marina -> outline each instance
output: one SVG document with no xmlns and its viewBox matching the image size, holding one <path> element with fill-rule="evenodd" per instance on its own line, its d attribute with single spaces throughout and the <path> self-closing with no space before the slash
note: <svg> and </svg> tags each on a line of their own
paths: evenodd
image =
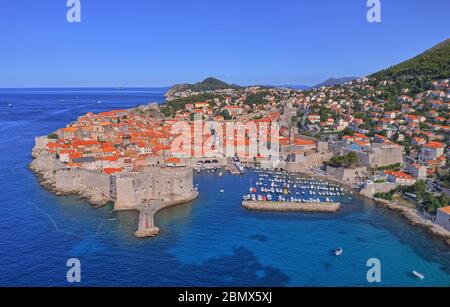
<svg viewBox="0 0 450 307">
<path fill-rule="evenodd" d="M 255 172 L 258 177 L 255 183 L 250 182 L 249 194 L 243 195 L 243 201 L 258 201 L 269 202 L 274 201 L 285 203 L 314 203 L 318 204 L 335 203 L 340 203 L 345 197 L 345 189 L 333 183 L 323 180 L 310 177 L 301 176 L 282 171 L 266 171 L 257 169 Z"/>
</svg>

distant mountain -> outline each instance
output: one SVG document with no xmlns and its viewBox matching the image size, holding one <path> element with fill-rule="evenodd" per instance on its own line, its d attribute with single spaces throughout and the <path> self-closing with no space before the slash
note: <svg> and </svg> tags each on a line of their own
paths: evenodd
<svg viewBox="0 0 450 307">
<path fill-rule="evenodd" d="M 222 89 L 230 89 L 239 88 L 239 86 L 226 83 L 220 80 L 215 78 L 209 77 L 202 81 L 194 84 L 179 84 L 175 85 L 165 94 L 167 99 L 168 100 L 175 99 L 174 94 L 178 92 L 185 91 L 189 90 L 198 92 L 201 91 L 212 91 Z"/>
<path fill-rule="evenodd" d="M 306 90 L 311 88 L 311 86 L 305 85 L 281 85 L 276 87 L 281 88 L 285 88 L 297 90 Z"/>
<path fill-rule="evenodd" d="M 360 78 L 358 77 L 344 77 L 342 78 L 330 78 L 323 82 L 312 87 L 313 88 L 318 88 L 326 86 L 334 86 L 338 85 L 351 81 L 358 79 Z"/>
<path fill-rule="evenodd" d="M 444 79 L 450 77 L 450 39 L 448 39 L 419 55 L 411 59 L 376 73 L 370 76 L 382 80 L 389 79 L 393 80 L 404 79 L 413 79 L 418 77 L 432 79 Z"/>
</svg>

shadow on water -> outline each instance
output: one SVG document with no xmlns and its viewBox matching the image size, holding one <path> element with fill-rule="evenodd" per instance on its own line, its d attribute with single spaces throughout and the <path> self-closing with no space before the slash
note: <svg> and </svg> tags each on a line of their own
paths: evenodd
<svg viewBox="0 0 450 307">
<path fill-rule="evenodd" d="M 266 236 L 262 235 L 256 235 L 258 234 L 249 236 L 250 239 L 261 242 L 267 242 L 268 240 L 268 238 Z"/>
<path fill-rule="evenodd" d="M 186 264 L 176 259 L 175 256 L 164 253 L 160 253 L 145 265 L 145 270 L 139 269 L 136 263 L 127 264 L 126 272 L 114 272 L 115 278 L 119 279 L 121 285 L 158 286 L 199 286 L 203 285 L 214 286 L 234 286 L 238 285 L 243 286 L 283 286 L 287 285 L 289 281 L 289 277 L 276 268 L 262 265 L 251 251 L 242 247 L 233 248 L 232 254 L 208 260 L 198 265 Z M 95 280 L 102 280 L 104 273 L 103 268 L 108 271 L 108 263 L 101 263 L 96 268 L 96 272 L 103 272 L 99 275 L 95 276 Z M 101 286 L 107 286 L 114 283 L 110 279 Z M 133 279 L 127 279 L 127 274 L 133 274 Z M 144 264 L 139 263 L 140 267 Z M 85 280 L 90 281 L 89 277 Z"/>
</svg>

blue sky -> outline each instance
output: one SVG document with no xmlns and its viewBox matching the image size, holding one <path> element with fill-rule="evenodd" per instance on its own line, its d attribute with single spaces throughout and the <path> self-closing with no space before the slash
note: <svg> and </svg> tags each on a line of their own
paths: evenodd
<svg viewBox="0 0 450 307">
<path fill-rule="evenodd" d="M 366 0 L 229 0 L 225 1 L 199 0 L 81 0 L 81 24 L 71 24 L 66 21 L 66 0 L 0 0 L 0 87 L 163 86 L 183 82 L 195 82 L 209 76 L 240 84 L 315 84 L 329 77 L 362 76 L 410 58 L 449 37 L 450 21 L 450 0 L 382 0 L 382 22 L 371 24 L 366 21 Z"/>
</svg>

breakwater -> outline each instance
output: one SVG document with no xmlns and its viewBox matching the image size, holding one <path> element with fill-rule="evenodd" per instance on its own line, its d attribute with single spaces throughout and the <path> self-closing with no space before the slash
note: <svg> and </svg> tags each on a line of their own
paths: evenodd
<svg viewBox="0 0 450 307">
<path fill-rule="evenodd" d="M 331 213 L 339 211 L 342 207 L 340 203 L 334 202 L 320 202 L 314 203 L 292 202 L 268 201 L 243 201 L 242 204 L 243 207 L 250 210 L 268 211 L 293 212 L 316 212 Z"/>
<path fill-rule="evenodd" d="M 155 224 L 154 219 L 155 214 L 160 211 L 166 208 L 177 205 L 186 203 L 192 201 L 197 198 L 199 194 L 196 190 L 192 193 L 179 198 L 166 201 L 156 201 L 156 200 L 143 204 L 139 208 L 139 219 L 138 230 L 134 233 L 135 237 L 140 238 L 152 237 L 159 234 L 160 230 Z"/>
</svg>

